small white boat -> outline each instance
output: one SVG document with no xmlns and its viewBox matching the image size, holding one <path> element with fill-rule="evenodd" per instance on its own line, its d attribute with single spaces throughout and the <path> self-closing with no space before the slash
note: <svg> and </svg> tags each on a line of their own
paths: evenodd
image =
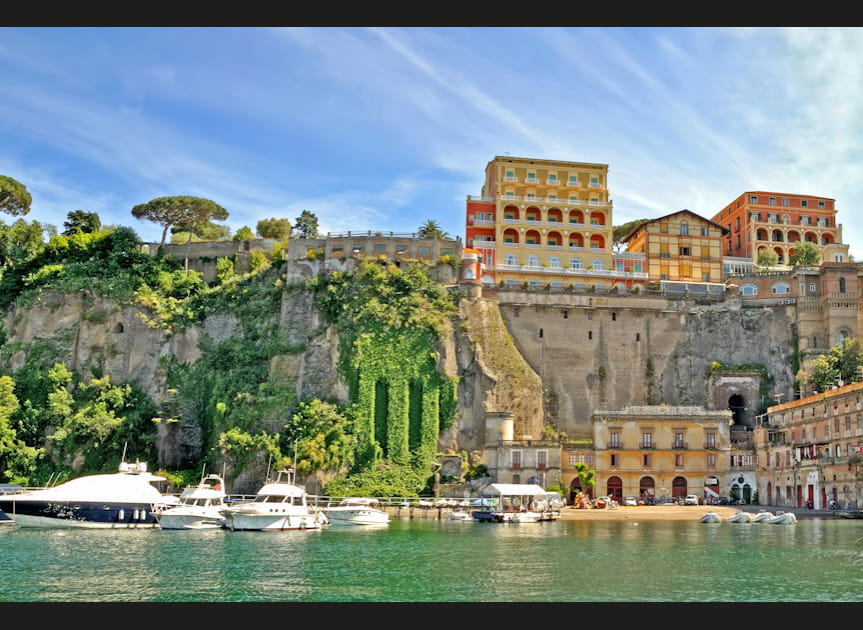
<svg viewBox="0 0 863 630">
<path fill-rule="evenodd" d="M 729 523 L 750 523 L 754 520 L 750 512 L 740 511 L 725 520 Z"/>
<path fill-rule="evenodd" d="M 721 517 L 714 512 L 707 512 L 701 517 L 699 522 L 704 523 L 717 523 L 721 522 Z"/>
<path fill-rule="evenodd" d="M 774 517 L 774 514 L 768 511 L 759 511 L 752 519 L 752 523 L 763 523 Z"/>
<path fill-rule="evenodd" d="M 278 471 L 276 481 L 267 483 L 257 492 L 254 501 L 231 505 L 221 509 L 221 514 L 226 518 L 225 527 L 233 531 L 274 531 L 297 530 L 319 530 L 330 521 L 322 511 L 311 509 L 307 503 L 307 495 L 304 489 L 293 484 L 294 467 L 289 470 Z"/>
<path fill-rule="evenodd" d="M 454 510 L 449 513 L 449 520 L 457 521 L 461 521 L 472 522 L 474 517 L 468 512 L 460 510 Z"/>
<path fill-rule="evenodd" d="M 344 499 L 335 506 L 320 508 L 328 518 L 330 525 L 385 525 L 389 523 L 389 514 L 380 508 L 379 500 L 372 498 L 350 497 Z"/>
<path fill-rule="evenodd" d="M 226 505 L 223 479 L 217 475 L 212 474 L 203 477 L 198 485 L 187 487 L 181 494 L 179 498 L 179 504 L 175 507 L 162 510 L 156 513 L 156 518 L 162 530 L 173 530 L 188 529 L 197 530 L 222 528 L 225 523 L 225 518 L 220 512 Z"/>
<path fill-rule="evenodd" d="M 792 524 L 797 522 L 796 515 L 792 512 L 786 512 L 778 511 L 776 515 L 766 521 L 766 523 L 771 524 Z"/>
</svg>

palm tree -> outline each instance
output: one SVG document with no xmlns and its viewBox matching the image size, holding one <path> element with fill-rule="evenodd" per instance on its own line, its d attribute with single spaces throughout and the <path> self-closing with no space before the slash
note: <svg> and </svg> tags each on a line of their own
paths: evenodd
<svg viewBox="0 0 863 630">
<path fill-rule="evenodd" d="M 450 238 L 448 234 L 444 231 L 436 221 L 432 219 L 429 219 L 418 228 L 418 238 L 444 240 Z"/>
<path fill-rule="evenodd" d="M 596 485 L 595 476 L 595 470 L 589 469 L 587 465 L 583 463 L 576 463 L 574 467 L 577 473 L 581 487 L 583 492 L 589 496 L 591 495 L 590 490 Z"/>
</svg>

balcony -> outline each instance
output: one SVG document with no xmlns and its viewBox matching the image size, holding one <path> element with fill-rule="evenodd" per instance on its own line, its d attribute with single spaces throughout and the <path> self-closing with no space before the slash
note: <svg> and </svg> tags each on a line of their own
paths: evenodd
<svg viewBox="0 0 863 630">
<path fill-rule="evenodd" d="M 494 271 L 509 272 L 538 273 L 548 273 L 572 275 L 612 278 L 623 278 L 648 279 L 648 274 L 645 272 L 622 272 L 615 270 L 591 270 L 583 268 L 572 269 L 570 268 L 515 265 L 499 264 L 494 266 Z M 510 247 L 514 244 L 506 244 Z M 541 246 L 535 245 L 532 247 L 539 247 Z M 525 247 L 531 247 L 529 244 Z"/>
<path fill-rule="evenodd" d="M 495 446 L 506 447 L 511 447 L 520 446 L 524 447 L 528 446 L 533 447 L 560 447 L 560 442 L 555 440 L 541 439 L 522 439 L 520 440 L 498 440 Z"/>
<path fill-rule="evenodd" d="M 558 186 L 560 185 L 560 181 L 556 179 L 550 179 L 546 180 L 546 185 L 551 186 Z"/>
<path fill-rule="evenodd" d="M 600 183 L 596 182 L 590 182 L 588 185 L 589 188 L 601 188 L 602 186 Z"/>
<path fill-rule="evenodd" d="M 510 224 L 521 224 L 521 223 L 520 219 L 507 218 L 503 218 L 503 223 Z"/>
<path fill-rule="evenodd" d="M 639 445 L 640 450 L 641 449 L 646 449 L 653 450 L 656 448 L 655 444 L 651 443 L 643 443 Z"/>
<path fill-rule="evenodd" d="M 681 449 L 685 450 L 689 448 L 686 442 L 676 442 L 672 444 L 672 449 Z"/>
<path fill-rule="evenodd" d="M 540 220 L 527 218 L 524 222 L 528 225 L 540 226 L 544 223 Z"/>
<path fill-rule="evenodd" d="M 518 178 L 514 176 L 504 176 L 503 179 L 504 182 L 517 182 Z"/>
</svg>

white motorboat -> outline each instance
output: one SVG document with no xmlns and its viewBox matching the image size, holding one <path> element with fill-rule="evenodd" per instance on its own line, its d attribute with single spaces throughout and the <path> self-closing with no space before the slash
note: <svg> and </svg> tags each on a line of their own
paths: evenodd
<svg viewBox="0 0 863 630">
<path fill-rule="evenodd" d="M 232 531 L 272 531 L 320 529 L 329 522 L 327 516 L 321 511 L 311 509 L 307 503 L 307 495 L 304 489 L 293 484 L 294 469 L 278 471 L 276 481 L 267 483 L 257 492 L 253 501 L 231 505 L 221 509 L 221 513 L 226 519 L 225 526 Z"/>
<path fill-rule="evenodd" d="M 389 523 L 389 514 L 380 508 L 379 500 L 372 498 L 350 497 L 342 500 L 337 505 L 321 508 L 331 525 L 385 525 Z"/>
<path fill-rule="evenodd" d="M 725 520 L 729 523 L 752 523 L 753 518 L 750 512 L 740 511 Z"/>
<path fill-rule="evenodd" d="M 768 511 L 760 511 L 752 517 L 752 523 L 763 523 L 774 517 L 774 514 Z"/>
<path fill-rule="evenodd" d="M 0 495 L 0 508 L 20 527 L 146 528 L 159 527 L 154 514 L 159 510 L 176 504 L 178 498 L 164 495 L 152 484 L 168 481 L 163 477 L 148 473 L 146 463 L 138 462 L 131 464 L 124 462 L 119 466 L 119 472 L 111 474 L 97 474 L 80 477 L 50 488 Z"/>
<path fill-rule="evenodd" d="M 454 510 L 449 513 L 449 520 L 456 521 L 461 521 L 472 522 L 473 518 L 469 512 L 461 510 Z"/>
<path fill-rule="evenodd" d="M 721 522 L 721 517 L 714 512 L 707 512 L 701 517 L 699 522 L 704 523 L 717 523 Z"/>
<path fill-rule="evenodd" d="M 797 518 L 793 512 L 787 512 L 777 511 L 777 513 L 771 518 L 766 521 L 766 523 L 771 524 L 792 524 L 797 522 Z"/>
<path fill-rule="evenodd" d="M 219 475 L 211 474 L 202 478 L 199 484 L 184 489 L 179 498 L 179 504 L 175 507 L 162 510 L 156 513 L 156 518 L 162 530 L 175 530 L 188 529 L 197 530 L 222 528 L 225 523 L 225 518 L 220 511 L 226 506 L 225 502 L 224 481 Z"/>
</svg>

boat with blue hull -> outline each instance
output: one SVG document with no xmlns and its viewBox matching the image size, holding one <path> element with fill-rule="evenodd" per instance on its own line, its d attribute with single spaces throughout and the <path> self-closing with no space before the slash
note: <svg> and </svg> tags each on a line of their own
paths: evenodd
<svg viewBox="0 0 863 630">
<path fill-rule="evenodd" d="M 54 487 L 17 493 L 0 495 L 0 509 L 20 527 L 42 527 L 129 528 L 159 528 L 155 513 L 159 510 L 176 504 L 178 498 L 163 495 L 153 483 L 166 482 L 166 478 L 148 473 L 146 463 L 129 464 L 124 462 L 117 473 L 90 475 L 74 479 Z"/>
</svg>

